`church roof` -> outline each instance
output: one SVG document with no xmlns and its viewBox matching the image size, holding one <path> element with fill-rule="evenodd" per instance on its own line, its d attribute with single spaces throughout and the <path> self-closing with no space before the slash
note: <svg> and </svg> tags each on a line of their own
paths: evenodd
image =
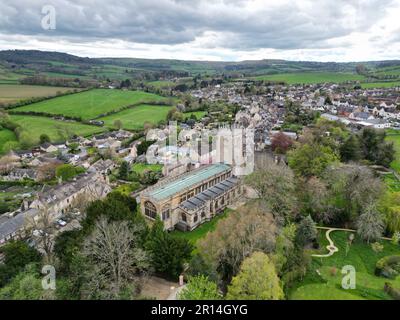
<svg viewBox="0 0 400 320">
<path fill-rule="evenodd" d="M 172 196 L 180 192 L 185 189 L 190 188 L 196 185 L 201 183 L 201 182 L 230 169 L 229 165 L 219 163 L 206 166 L 193 171 L 181 176 L 174 180 L 150 190 L 147 192 L 145 194 L 157 200 L 161 200 Z"/>
</svg>

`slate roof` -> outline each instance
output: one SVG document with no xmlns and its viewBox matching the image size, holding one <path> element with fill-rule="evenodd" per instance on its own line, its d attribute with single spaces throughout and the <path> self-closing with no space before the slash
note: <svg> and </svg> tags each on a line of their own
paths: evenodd
<svg viewBox="0 0 400 320">
<path fill-rule="evenodd" d="M 10 218 L 6 220 L 2 223 L 0 225 L 0 239 L 3 239 L 10 235 L 11 235 L 16 232 L 22 228 L 25 222 L 25 219 L 31 217 L 35 216 L 38 212 L 38 210 L 36 209 L 30 209 L 28 210 L 23 212 L 19 214 L 12 218 Z"/>
<path fill-rule="evenodd" d="M 205 201 L 216 198 L 222 194 L 236 186 L 239 180 L 235 177 L 229 177 L 229 178 L 204 191 L 193 197 L 181 203 L 180 206 L 183 209 L 187 210 L 191 210 L 200 208 L 205 205 Z"/>
</svg>

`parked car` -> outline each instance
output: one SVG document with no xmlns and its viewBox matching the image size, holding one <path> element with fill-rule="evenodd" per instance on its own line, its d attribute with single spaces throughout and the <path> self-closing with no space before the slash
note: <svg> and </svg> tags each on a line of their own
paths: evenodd
<svg viewBox="0 0 400 320">
<path fill-rule="evenodd" d="M 67 223 L 67 222 L 61 219 L 60 219 L 58 220 L 57 221 L 58 225 L 60 225 L 62 227 L 66 225 Z"/>
</svg>

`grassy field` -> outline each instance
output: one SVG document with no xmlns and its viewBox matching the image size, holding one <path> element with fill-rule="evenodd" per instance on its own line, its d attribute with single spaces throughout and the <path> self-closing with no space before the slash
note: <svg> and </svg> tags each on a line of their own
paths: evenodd
<svg viewBox="0 0 400 320">
<path fill-rule="evenodd" d="M 327 82 L 339 83 L 347 81 L 363 81 L 364 77 L 356 74 L 348 73 L 319 72 L 306 72 L 302 73 L 293 73 L 279 74 L 258 76 L 253 79 L 259 80 L 272 81 L 282 81 L 288 84 L 295 84 L 299 83 L 306 84 L 311 84 Z"/>
<path fill-rule="evenodd" d="M 10 85 L 2 84 L 0 87 L 0 103 L 13 103 L 18 101 L 36 97 L 41 97 L 54 96 L 59 92 L 63 93 L 72 90 L 71 88 L 61 87 L 40 86 L 28 85 Z"/>
<path fill-rule="evenodd" d="M 165 101 L 166 98 L 153 94 L 139 91 L 129 91 L 102 89 L 97 89 L 52 99 L 15 109 L 18 111 L 28 111 L 43 112 L 60 115 L 76 117 L 80 117 L 85 120 L 92 119 L 114 110 L 117 110 L 125 106 L 140 103 Z"/>
<path fill-rule="evenodd" d="M 86 136 L 105 131 L 107 129 L 100 127 L 92 126 L 75 122 L 67 122 L 59 121 L 44 117 L 29 116 L 19 115 L 11 115 L 10 119 L 23 127 L 23 129 L 27 131 L 35 144 L 39 143 L 39 138 L 41 134 L 47 134 L 50 138 L 52 142 L 64 141 L 66 136 L 73 134 L 84 136 Z"/>
<path fill-rule="evenodd" d="M 148 84 L 156 88 L 166 88 L 173 87 L 177 85 L 178 84 L 172 81 L 164 80 L 160 80 L 158 81 L 152 81 L 148 82 Z"/>
<path fill-rule="evenodd" d="M 10 130 L 6 129 L 2 129 L 1 131 L 0 129 L 0 154 L 6 153 L 4 152 L 7 150 L 3 150 L 3 147 L 5 143 L 13 141 L 17 142 L 17 139 L 14 133 Z"/>
<path fill-rule="evenodd" d="M 145 170 L 149 170 L 157 172 L 161 172 L 163 167 L 163 165 L 161 164 L 150 164 L 140 163 L 136 163 L 132 165 L 132 170 L 139 174 L 142 174 Z"/>
<path fill-rule="evenodd" d="M 400 87 L 400 81 L 394 82 L 377 82 L 365 83 L 361 83 L 361 87 L 364 89 L 377 88 L 387 88 L 396 87 Z"/>
<path fill-rule="evenodd" d="M 398 130 L 393 130 L 393 129 L 387 131 L 387 135 L 386 140 L 394 143 L 395 151 L 396 149 L 396 158 L 391 164 L 391 168 L 395 170 L 399 173 L 400 173 L 400 131 Z"/>
<path fill-rule="evenodd" d="M 195 111 L 193 112 L 185 112 L 184 115 L 186 119 L 189 118 L 193 113 L 196 117 L 198 121 L 199 120 L 204 117 L 207 113 L 208 112 L 202 111 Z"/>
<path fill-rule="evenodd" d="M 124 129 L 129 129 L 133 130 L 138 129 L 143 129 L 144 122 L 148 121 L 156 125 L 160 120 L 166 120 L 167 115 L 171 107 L 167 106 L 148 105 L 144 104 L 143 105 L 139 105 L 129 109 L 124 110 L 115 114 L 98 119 L 105 122 L 105 126 L 112 128 L 114 127 L 114 122 L 117 120 L 121 120 Z"/>
<path fill-rule="evenodd" d="M 391 299 L 391 297 L 383 291 L 385 282 L 391 282 L 395 288 L 400 288 L 400 276 L 393 280 L 381 277 L 375 276 L 374 272 L 376 262 L 382 257 L 400 253 L 400 249 L 399 245 L 395 245 L 388 241 L 382 239 L 381 243 L 384 247 L 383 252 L 374 252 L 370 245 L 363 242 L 356 237 L 346 255 L 346 244 L 350 233 L 342 231 L 334 231 L 330 234 L 335 244 L 340 250 L 332 256 L 325 258 L 313 258 L 312 265 L 305 278 L 294 287 L 290 295 L 290 299 L 301 300 L 360 300 L 365 299 L 372 300 Z M 354 266 L 356 273 L 356 288 L 347 290 L 343 289 L 341 285 L 343 276 L 341 273 L 342 267 L 349 265 Z M 326 246 L 326 241 L 323 241 L 322 247 Z M 325 248 L 320 250 L 326 252 Z M 332 273 L 334 267 L 336 272 Z M 318 275 L 317 269 L 321 273 Z"/>
</svg>

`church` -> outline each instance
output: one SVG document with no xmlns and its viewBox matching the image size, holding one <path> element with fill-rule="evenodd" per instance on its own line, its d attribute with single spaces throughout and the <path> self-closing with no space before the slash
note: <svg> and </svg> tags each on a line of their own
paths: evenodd
<svg viewBox="0 0 400 320">
<path fill-rule="evenodd" d="M 183 231 L 191 231 L 203 223 L 210 220 L 215 216 L 223 212 L 226 207 L 234 202 L 243 192 L 243 187 L 240 183 L 239 178 L 233 175 L 231 166 L 221 163 L 216 163 L 203 166 L 193 170 L 174 177 L 167 177 L 155 185 L 148 188 L 141 192 L 140 197 L 141 212 L 147 219 L 154 220 L 158 217 L 163 221 L 166 230 L 172 230 L 177 229 Z"/>
</svg>

